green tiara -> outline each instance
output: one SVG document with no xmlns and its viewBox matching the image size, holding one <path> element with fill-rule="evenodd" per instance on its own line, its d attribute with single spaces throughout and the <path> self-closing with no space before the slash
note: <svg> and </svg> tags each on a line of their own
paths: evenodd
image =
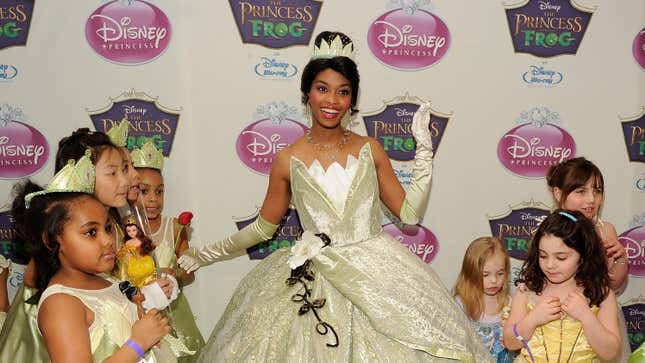
<svg viewBox="0 0 645 363">
<path fill-rule="evenodd" d="M 91 159 L 91 150 L 88 149 L 82 157 L 77 161 L 71 160 L 57 173 L 53 177 L 44 190 L 28 194 L 25 197 L 26 208 L 28 208 L 32 199 L 37 196 L 51 193 L 64 192 L 81 192 L 90 194 L 94 192 L 95 176 L 95 169 Z"/>
<path fill-rule="evenodd" d="M 114 126 L 106 133 L 113 144 L 119 147 L 126 147 L 127 143 L 128 134 L 129 128 L 129 124 L 128 119 L 124 117 L 118 125 Z"/>
<path fill-rule="evenodd" d="M 148 140 L 139 148 L 134 148 L 131 153 L 132 162 L 135 168 L 151 168 L 156 169 L 160 171 L 163 169 L 164 158 L 161 150 L 157 149 L 152 141 Z"/>
</svg>

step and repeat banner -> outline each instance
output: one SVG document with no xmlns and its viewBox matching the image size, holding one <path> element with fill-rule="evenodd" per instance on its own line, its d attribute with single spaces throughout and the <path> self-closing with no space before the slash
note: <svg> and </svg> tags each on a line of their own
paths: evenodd
<svg viewBox="0 0 645 363">
<path fill-rule="evenodd" d="M 551 165 L 582 155 L 600 167 L 606 182 L 601 218 L 613 224 L 629 256 L 629 283 L 620 297 L 633 348 L 645 340 L 645 8 L 643 0 L 520 0 L 516 1 L 416 0 L 357 0 L 353 1 L 275 0 L 182 1 L 160 0 L 76 0 L 63 3 L 43 0 L 3 0 L 0 4 L 0 191 L 4 204 L 0 214 L 0 252 L 14 263 L 7 284 L 11 296 L 20 284 L 28 256 L 24 246 L 14 241 L 15 231 L 8 207 L 12 185 L 26 176 L 42 184 L 52 175 L 58 141 L 81 126 L 107 132 L 125 117 L 129 122 L 128 149 L 152 140 L 167 158 L 164 170 L 166 201 L 164 214 L 172 216 L 189 209 L 195 216 L 190 232 L 192 245 L 201 245 L 223 238 L 257 219 L 274 156 L 307 131 L 310 125 L 300 101 L 299 82 L 316 34 L 324 30 L 341 31 L 353 38 L 361 80 L 357 117 L 350 122 L 352 131 L 376 138 L 383 145 L 403 186 L 410 184 L 415 145 L 410 129 L 414 113 L 422 102 L 431 102 L 431 131 L 435 149 L 434 175 L 428 211 L 419 226 L 403 230 L 384 217 L 383 228 L 439 273 L 448 288 L 454 284 L 466 246 L 478 236 L 491 235 L 501 238 L 509 250 L 514 278 L 525 257 L 530 236 L 554 204 L 544 176 Z M 288 211 L 275 237 L 249 249 L 240 258 L 203 268 L 186 291 L 203 334 L 208 336 L 240 279 L 262 259 L 278 249 L 291 246 L 301 231 L 297 210 Z"/>
</svg>

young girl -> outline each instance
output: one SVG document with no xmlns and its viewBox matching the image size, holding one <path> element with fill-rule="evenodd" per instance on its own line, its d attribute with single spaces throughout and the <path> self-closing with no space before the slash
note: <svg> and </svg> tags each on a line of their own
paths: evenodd
<svg viewBox="0 0 645 363">
<path fill-rule="evenodd" d="M 551 189 L 554 199 L 559 208 L 579 211 L 587 217 L 592 219 L 605 249 L 612 289 L 616 292 L 620 291 L 627 281 L 628 274 L 627 255 L 625 249 L 618 240 L 616 231 L 612 223 L 600 220 L 600 213 L 604 197 L 604 179 L 598 167 L 583 157 L 578 157 L 555 165 L 550 168 L 546 178 L 548 185 Z"/>
<path fill-rule="evenodd" d="M 510 316 L 504 326 L 504 343 L 510 349 L 522 349 L 518 360 L 524 362 L 591 362 L 599 359 L 612 359 L 619 351 L 621 342 L 618 327 L 616 297 L 611 289 L 604 249 L 591 221 L 580 212 L 559 209 L 547 217 L 539 226 L 532 239 L 519 279 L 520 285 L 514 296 Z"/>
<path fill-rule="evenodd" d="M 143 144 L 140 149 L 136 148 L 131 153 L 133 163 L 139 175 L 140 181 L 140 192 L 151 229 L 150 237 L 155 245 L 153 252 L 162 272 L 176 277 L 181 286 L 191 283 L 194 279 L 194 273 L 185 273 L 177 266 L 177 257 L 189 247 L 185 229 L 180 230 L 178 220 L 174 218 L 170 218 L 162 215 L 164 203 L 165 189 L 163 177 L 161 171 L 163 167 L 163 154 L 149 141 Z M 179 362 L 195 362 L 205 342 L 196 324 L 192 311 L 184 294 L 180 292 L 176 300 L 172 302 L 170 306 L 173 316 L 173 326 L 178 336 L 189 349 L 196 353 L 179 358 Z"/>
<path fill-rule="evenodd" d="M 554 199 L 559 208 L 575 210 L 580 212 L 592 220 L 605 249 L 611 289 L 618 295 L 627 283 L 628 275 L 627 254 L 625 249 L 619 241 L 614 226 L 610 223 L 600 219 L 600 213 L 604 199 L 604 181 L 602 173 L 596 165 L 583 157 L 567 160 L 550 168 L 546 178 Z M 611 363 L 622 363 L 626 361 L 631 353 L 628 340 L 625 320 L 619 305 L 618 309 L 619 327 L 622 342 L 621 351 Z"/>
<path fill-rule="evenodd" d="M 153 310 L 138 320 L 137 307 L 121 293 L 115 281 L 103 277 L 114 268 L 115 253 L 114 248 L 115 241 L 111 223 L 105 206 L 89 193 L 94 189 L 94 169 L 88 158 L 83 157 L 76 164 L 70 163 L 57 174 L 45 190 L 29 182 L 17 187 L 17 194 L 13 203 L 12 214 L 20 223 L 18 233 L 22 239 L 32 246 L 34 260 L 38 273 L 34 298 L 38 299 L 37 316 L 38 329 L 44 338 L 49 360 L 53 362 L 88 362 L 95 361 L 118 362 L 136 362 L 143 358 L 156 361 L 161 358 L 173 360 L 172 351 L 164 344 L 150 353 L 146 353 L 170 331 L 166 321 Z M 24 356 L 14 356 L 14 361 L 23 361 Z"/>
<path fill-rule="evenodd" d="M 457 302 L 462 308 L 472 323 L 474 328 L 478 333 L 484 344 L 489 350 L 498 363 L 512 362 L 516 355 L 505 348 L 502 342 L 502 317 L 510 307 L 509 285 L 510 269 L 510 262 L 508 254 L 503 244 L 498 238 L 490 237 L 481 237 L 471 242 L 465 253 L 461 271 L 454 288 L 454 295 Z"/>
<path fill-rule="evenodd" d="M 94 196 L 105 206 L 110 208 L 110 215 L 118 235 L 123 235 L 118 226 L 119 217 L 115 209 L 126 204 L 126 195 L 129 188 L 129 178 L 130 172 L 119 148 L 113 144 L 106 134 L 99 132 L 93 132 L 86 128 L 81 128 L 59 141 L 55 168 L 57 173 L 71 161 L 79 161 L 89 151 L 91 160 L 95 167 Z M 0 333 L 0 362 L 7 361 L 14 361 L 18 356 L 20 361 L 39 362 L 47 362 L 48 358 L 44 343 L 39 338 L 35 319 L 37 298 L 33 298 L 35 291 L 37 272 L 32 259 L 28 265 L 24 274 L 24 282 L 18 290 L 8 313 L 5 325 Z M 172 282 L 166 279 L 160 279 L 156 281 L 169 297 L 172 290 Z M 16 221 L 18 228 L 25 222 Z"/>
</svg>

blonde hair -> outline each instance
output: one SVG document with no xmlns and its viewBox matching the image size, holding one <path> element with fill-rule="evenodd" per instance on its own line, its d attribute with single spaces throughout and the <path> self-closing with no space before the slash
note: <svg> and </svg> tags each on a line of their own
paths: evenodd
<svg viewBox="0 0 645 363">
<path fill-rule="evenodd" d="M 486 260 L 493 255 L 500 253 L 504 257 L 505 263 L 505 279 L 501 289 L 497 296 L 498 304 L 498 311 L 501 311 L 506 303 L 509 292 L 510 261 L 508 253 L 501 240 L 494 237 L 481 237 L 472 241 L 466 251 L 464 257 L 461 270 L 454 288 L 454 296 L 459 297 L 463 304 L 465 312 L 471 319 L 475 321 L 479 320 L 484 310 L 484 306 L 482 297 L 484 293 L 483 288 L 483 270 Z"/>
</svg>

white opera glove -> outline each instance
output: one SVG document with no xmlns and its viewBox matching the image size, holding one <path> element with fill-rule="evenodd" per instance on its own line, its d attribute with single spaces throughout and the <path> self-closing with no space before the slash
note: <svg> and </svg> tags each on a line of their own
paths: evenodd
<svg viewBox="0 0 645 363">
<path fill-rule="evenodd" d="M 203 266 L 211 264 L 215 262 L 232 258 L 235 253 L 250 247 L 260 242 L 272 238 L 278 226 L 263 219 L 260 214 L 256 220 L 236 233 L 220 241 L 207 245 L 198 248 L 192 247 L 185 250 L 178 260 L 178 265 L 188 273 L 192 272 Z"/>
<path fill-rule="evenodd" d="M 429 124 L 431 119 L 431 112 L 429 103 L 423 103 L 414 114 L 412 125 L 412 133 L 416 141 L 416 149 L 413 168 L 413 175 L 400 211 L 400 220 L 406 224 L 417 224 L 424 215 L 427 205 L 430 188 L 433 160 L 433 148 Z"/>
</svg>

